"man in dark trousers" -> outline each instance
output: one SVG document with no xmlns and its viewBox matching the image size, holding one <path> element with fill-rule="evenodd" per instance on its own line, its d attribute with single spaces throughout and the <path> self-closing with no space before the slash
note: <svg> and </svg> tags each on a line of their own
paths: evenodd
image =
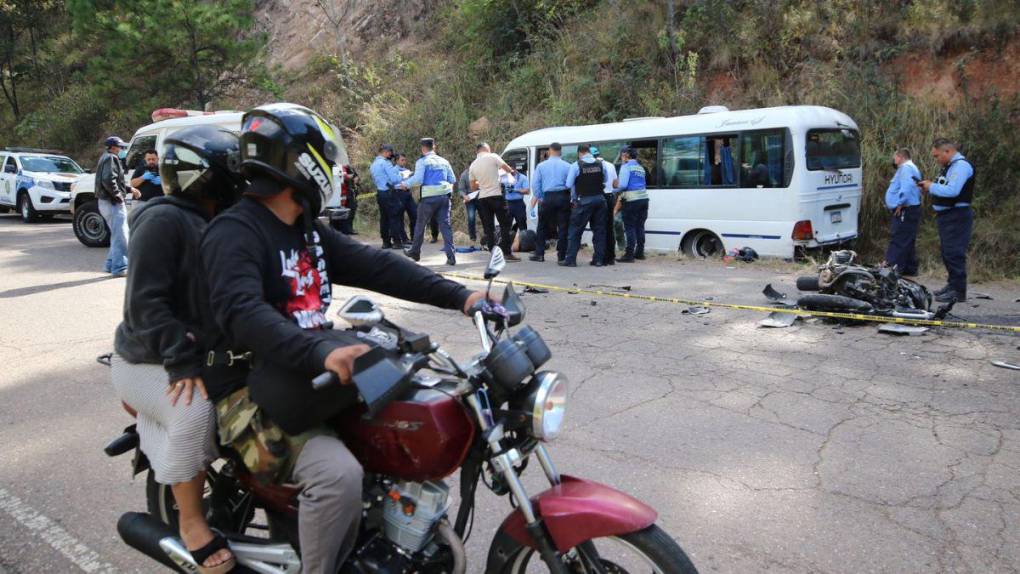
<svg viewBox="0 0 1020 574">
<path fill-rule="evenodd" d="M 397 211 L 395 186 L 399 184 L 401 180 L 400 175 L 392 160 L 394 149 L 390 144 L 381 144 L 377 156 L 371 164 L 370 173 L 376 188 L 376 198 L 379 210 L 379 219 L 380 235 L 384 249 L 404 249 L 400 229 L 402 221 Z"/>
<path fill-rule="evenodd" d="M 362 512 L 362 468 L 345 444 L 323 425 L 295 436 L 284 433 L 266 413 L 266 402 L 248 391 L 258 374 L 270 367 L 305 381 L 327 370 L 336 374 L 342 385 L 350 384 L 354 360 L 369 350 L 367 345 L 338 340 L 326 313 L 332 301 L 333 283 L 377 291 L 394 297 L 466 313 L 485 297 L 404 258 L 359 242 L 317 221 L 317 216 L 335 181 L 330 175 L 341 145 L 337 129 L 312 110 L 290 104 L 271 104 L 245 113 L 240 139 L 241 172 L 251 182 L 239 203 L 210 223 L 200 247 L 216 322 L 223 330 L 230 346 L 221 352 L 251 353 L 256 366 L 246 379 L 231 380 L 226 388 L 208 388 L 209 393 L 241 408 L 219 410 L 220 430 L 238 431 L 238 437 L 272 437 L 273 449 L 253 452 L 255 460 L 244 459 L 246 466 L 275 464 L 280 469 L 272 480 L 300 485 L 297 519 L 303 574 L 335 574 L 354 545 Z M 282 403 L 269 405 L 284 416 L 305 416 L 314 410 L 309 403 L 323 396 L 288 379 L 260 381 L 277 391 Z"/>
<path fill-rule="evenodd" d="M 469 168 L 469 175 L 472 181 L 472 188 L 478 190 L 478 208 L 487 242 L 486 248 L 491 251 L 496 241 L 496 222 L 499 226 L 499 244 L 507 261 L 514 262 L 521 260 L 511 253 L 512 242 L 510 236 L 511 220 L 500 180 L 500 170 L 513 174 L 515 170 L 503 161 L 499 155 L 492 152 L 487 143 L 481 143 L 476 148 L 477 156 Z"/>
<path fill-rule="evenodd" d="M 539 262 L 543 262 L 548 234 L 547 230 L 551 227 L 556 229 L 557 243 L 557 261 L 563 261 L 567 254 L 570 208 L 569 189 L 566 182 L 572 165 L 561 159 L 562 149 L 561 144 L 553 142 L 548 151 L 548 158 L 537 165 L 533 172 L 531 186 L 533 199 L 538 205 L 538 223 L 536 231 L 536 243 L 535 252 L 528 260 Z"/>
<path fill-rule="evenodd" d="M 974 197 L 975 177 L 974 166 L 959 152 L 956 142 L 940 137 L 933 142 L 932 155 L 943 168 L 941 176 L 935 181 L 923 180 L 917 184 L 931 196 L 940 240 L 941 255 L 948 274 L 947 285 L 936 292 L 936 302 L 966 301 L 967 281 L 967 259 L 973 224 L 973 212 L 971 206 Z"/>
<path fill-rule="evenodd" d="M 910 150 L 902 147 L 893 154 L 893 162 L 896 167 L 896 172 L 885 194 L 885 204 L 891 214 L 890 239 L 885 258 L 885 264 L 896 268 L 901 275 L 914 276 L 918 271 L 918 264 L 915 247 L 917 233 L 921 215 L 921 195 L 917 183 L 921 178 L 921 173 L 912 160 Z"/>
<path fill-rule="evenodd" d="M 557 264 L 561 266 L 576 267 L 576 259 L 580 246 L 581 237 L 586 227 L 590 225 L 594 252 L 590 265 L 599 267 L 604 266 L 606 233 L 604 228 L 607 222 L 604 190 L 607 184 L 612 184 L 611 175 L 605 168 L 602 161 L 597 159 L 592 155 L 588 144 L 581 144 L 578 148 L 578 161 L 571 165 L 566 182 L 571 191 L 571 203 L 573 207 L 570 215 L 569 242 L 565 259 Z"/>
</svg>

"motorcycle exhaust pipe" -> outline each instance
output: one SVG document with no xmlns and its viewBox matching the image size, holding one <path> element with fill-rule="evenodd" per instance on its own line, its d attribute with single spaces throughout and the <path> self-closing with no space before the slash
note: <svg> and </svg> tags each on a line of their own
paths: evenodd
<svg viewBox="0 0 1020 574">
<path fill-rule="evenodd" d="M 176 571 L 189 573 L 198 571 L 197 565 L 175 533 L 169 526 L 147 513 L 127 512 L 120 517 L 117 524 L 117 532 L 125 543 L 147 556 Z"/>
</svg>

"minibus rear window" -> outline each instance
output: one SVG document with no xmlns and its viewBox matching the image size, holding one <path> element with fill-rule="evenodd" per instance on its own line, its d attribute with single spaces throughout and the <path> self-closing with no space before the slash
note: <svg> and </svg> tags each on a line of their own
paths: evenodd
<svg viewBox="0 0 1020 574">
<path fill-rule="evenodd" d="M 861 167 L 861 158 L 859 136 L 857 130 L 847 129 L 815 129 L 807 131 L 806 162 L 808 170 L 832 170 Z"/>
</svg>

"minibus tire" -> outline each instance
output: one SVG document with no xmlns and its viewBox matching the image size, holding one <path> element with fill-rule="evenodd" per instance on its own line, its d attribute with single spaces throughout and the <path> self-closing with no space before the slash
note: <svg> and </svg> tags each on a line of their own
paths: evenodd
<svg viewBox="0 0 1020 574">
<path fill-rule="evenodd" d="M 724 253 L 724 247 L 722 241 L 713 232 L 703 229 L 699 229 L 689 232 L 682 242 L 682 249 L 684 254 L 689 257 L 697 257 L 706 258 L 718 256 Z"/>
<path fill-rule="evenodd" d="M 819 282 L 819 278 L 816 276 L 802 276 L 797 278 L 796 283 L 797 289 L 801 291 L 819 291 L 820 287 Z"/>
</svg>

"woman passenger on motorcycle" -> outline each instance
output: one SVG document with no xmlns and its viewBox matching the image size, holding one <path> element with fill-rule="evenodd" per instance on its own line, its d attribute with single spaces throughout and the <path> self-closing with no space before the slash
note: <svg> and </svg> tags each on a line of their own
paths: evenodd
<svg viewBox="0 0 1020 574">
<path fill-rule="evenodd" d="M 239 153 L 237 135 L 221 128 L 198 126 L 174 133 L 167 138 L 159 169 L 165 196 L 151 201 L 132 215 L 129 253 L 132 263 L 127 276 L 123 322 L 117 327 L 111 377 L 118 396 L 136 414 L 140 444 L 159 483 L 170 485 L 178 505 L 180 537 L 199 565 L 199 572 L 218 574 L 232 569 L 236 561 L 222 536 L 213 533 L 204 517 L 202 501 L 206 465 L 217 458 L 214 405 L 208 399 L 203 378 L 238 376 L 240 367 L 207 360 L 221 336 L 213 321 L 199 250 L 202 234 L 211 217 L 237 200 L 243 180 L 236 170 Z"/>
</svg>

